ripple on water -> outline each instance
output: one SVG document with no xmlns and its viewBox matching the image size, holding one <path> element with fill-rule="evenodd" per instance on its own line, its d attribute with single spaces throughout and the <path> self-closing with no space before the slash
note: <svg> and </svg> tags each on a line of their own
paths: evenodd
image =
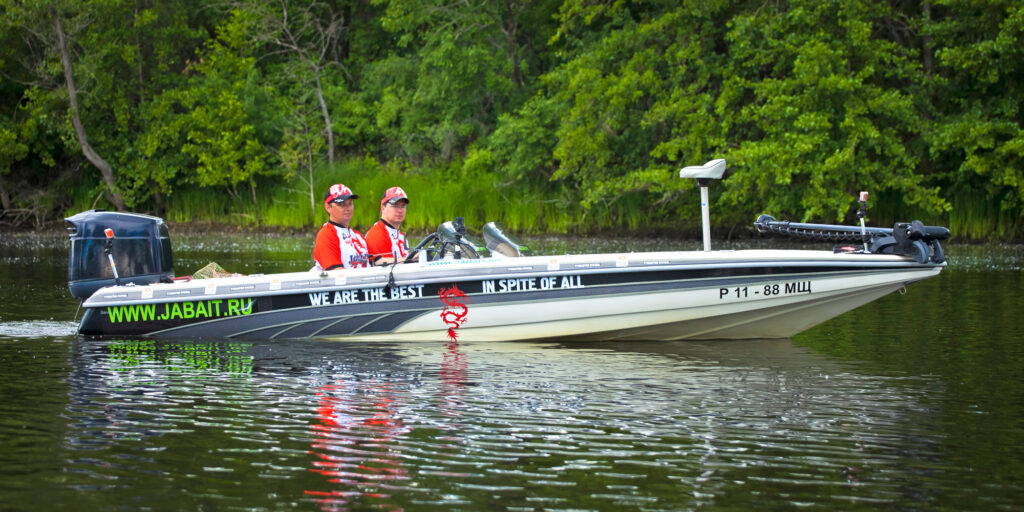
<svg viewBox="0 0 1024 512">
<path fill-rule="evenodd" d="M 6 373 L 0 383 L 0 509 L 287 509 L 590 509 L 853 509 L 1020 508 L 1020 457 L 1018 368 L 1004 361 L 1020 360 L 1017 272 L 1024 267 L 1024 246 L 948 246 L 949 268 L 938 278 L 910 288 L 929 290 L 927 304 L 949 304 L 949 308 L 921 311 L 910 301 L 890 300 L 833 321 L 816 352 L 783 341 L 722 343 L 604 343 L 591 345 L 486 343 L 447 348 L 431 344 L 176 342 L 75 339 L 75 324 L 46 319 L 75 317 L 75 304 L 66 291 L 66 236 L 46 238 L 8 237 L 0 245 L 0 364 Z M 246 273 L 307 269 L 309 237 L 175 236 L 176 261 L 182 274 L 214 261 Z M 695 242 L 624 240 L 528 241 L 539 253 L 695 249 Z M 779 247 L 777 239 L 726 244 L 740 248 Z M 917 319 L 937 322 L 938 332 L 919 339 L 909 333 L 930 330 Z M 868 362 L 845 364 L 836 353 Z"/>
<path fill-rule="evenodd" d="M 189 499 L 229 507 L 241 502 L 253 507 L 282 508 L 306 500 L 327 508 L 490 508 L 683 509 L 713 504 L 740 509 L 760 504 L 772 509 L 826 501 L 837 508 L 902 503 L 909 483 L 928 473 L 942 450 L 929 401 L 945 392 L 936 378 L 869 375 L 783 341 L 665 344 L 608 344 L 599 349 L 566 345 L 495 343 L 449 349 L 429 344 L 176 342 L 115 340 L 73 343 L 62 439 L 69 487 L 92 492 L 102 487 L 129 507 L 165 489 L 188 489 Z"/>
<path fill-rule="evenodd" d="M 0 337 L 25 338 L 35 337 L 42 338 L 48 338 L 53 337 L 58 338 L 72 336 L 76 334 L 78 326 L 75 322 L 46 320 L 37 320 L 35 321 L 13 321 L 0 323 Z"/>
</svg>

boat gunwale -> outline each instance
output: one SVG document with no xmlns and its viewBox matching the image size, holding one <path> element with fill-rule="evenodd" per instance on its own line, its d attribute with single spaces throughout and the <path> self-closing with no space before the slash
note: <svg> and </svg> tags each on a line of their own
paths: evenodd
<svg viewBox="0 0 1024 512">
<path fill-rule="evenodd" d="M 777 281 L 776 277 L 827 278 L 846 278 L 855 277 L 859 274 L 870 274 L 870 270 L 830 272 L 810 276 L 798 275 L 770 275 L 740 276 L 724 278 L 682 279 L 636 283 L 630 282 L 589 285 L 584 289 L 560 289 L 521 291 L 493 294 L 468 293 L 475 307 L 498 307 L 506 305 L 523 305 L 550 302 L 552 298 L 577 300 L 582 299 L 595 299 L 606 300 L 648 294 L 667 293 L 689 289 L 759 285 L 765 282 Z M 346 336 L 357 335 L 366 326 L 391 315 L 414 312 L 421 313 L 436 310 L 436 298 L 422 297 L 403 301 L 366 302 L 355 304 L 334 304 L 323 306 L 305 306 L 256 312 L 246 318 L 251 319 L 268 316 L 293 315 L 299 312 L 317 312 L 317 317 L 309 321 L 334 320 L 310 335 L 299 338 L 315 337 L 338 322 L 358 317 L 369 317 L 362 325 Z M 174 327 L 148 333 L 155 336 L 182 336 L 182 331 L 191 331 L 185 336 L 196 336 L 193 330 L 209 326 L 240 321 L 238 317 L 230 317 L 206 320 L 195 324 Z M 232 338 L 243 338 L 262 331 L 277 329 L 277 333 L 269 339 L 291 339 L 296 337 L 280 335 L 298 324 L 293 320 L 262 325 L 222 336 Z M 908 268 L 900 270 L 906 272 L 932 271 L 932 274 L 909 277 L 902 281 L 902 286 L 932 277 L 942 268 Z M 350 311 L 334 316 L 336 310 L 347 309 L 357 305 L 364 307 L 366 311 L 354 312 Z M 644 288 L 644 291 L 622 290 L 622 288 Z"/>
<path fill-rule="evenodd" d="M 715 251 L 711 255 L 738 255 L 746 257 L 712 261 L 703 260 L 709 254 L 702 251 L 631 253 L 608 253 L 585 255 L 537 256 L 522 258 L 491 258 L 484 260 L 456 260 L 458 268 L 444 266 L 430 267 L 416 264 L 329 271 L 325 273 L 299 272 L 249 275 L 147 285 L 129 285 L 101 288 L 82 303 L 84 308 L 115 306 L 142 303 L 163 303 L 275 296 L 316 292 L 353 290 L 480 280 L 516 279 L 546 276 L 591 275 L 661 271 L 702 270 L 739 267 L 760 268 L 775 266 L 798 267 L 825 266 L 839 269 L 853 267 L 869 269 L 889 269 L 944 268 L 946 263 L 919 263 L 905 256 L 799 250 L 746 250 L 742 251 Z M 605 263 L 618 261 L 623 255 L 628 260 L 629 266 L 606 266 L 586 268 L 544 268 L 547 263 L 554 261 L 568 265 L 584 263 Z M 690 256 L 695 262 L 665 261 L 651 262 L 652 259 L 664 259 L 671 256 Z M 505 263 L 497 273 L 467 271 L 494 268 L 495 260 Z M 220 287 L 253 286 L 245 291 L 219 292 Z M 156 292 L 180 292 L 188 290 L 187 294 L 157 297 Z M 529 271 L 509 271 L 512 267 L 533 266 Z M 143 298 L 141 291 L 148 288 L 154 296 Z M 218 291 L 208 294 L 205 289 L 213 284 Z M 279 280 L 279 288 L 269 289 L 274 280 Z M 130 294 L 135 296 L 114 297 L 109 294 Z M 432 275 L 426 278 L 418 277 L 424 273 Z M 360 278 L 362 282 L 353 282 L 353 278 Z M 793 256 L 800 256 L 800 260 L 794 261 Z"/>
</svg>

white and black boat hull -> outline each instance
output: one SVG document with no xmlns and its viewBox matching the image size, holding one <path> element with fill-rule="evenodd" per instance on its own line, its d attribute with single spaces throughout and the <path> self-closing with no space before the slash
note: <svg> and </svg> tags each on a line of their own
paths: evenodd
<svg viewBox="0 0 1024 512">
<path fill-rule="evenodd" d="M 201 338 L 413 340 L 444 341 L 455 335 L 461 341 L 561 339 L 596 340 L 655 340 L 780 338 L 792 335 L 916 281 L 937 275 L 946 264 L 918 263 L 908 256 L 768 250 L 748 251 L 642 253 L 436 261 L 379 268 L 252 276 L 102 288 L 84 302 L 86 312 L 79 329 L 83 335 Z"/>
</svg>

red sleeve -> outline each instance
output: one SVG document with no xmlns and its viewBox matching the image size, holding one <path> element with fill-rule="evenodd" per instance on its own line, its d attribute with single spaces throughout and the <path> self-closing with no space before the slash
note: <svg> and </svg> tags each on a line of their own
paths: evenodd
<svg viewBox="0 0 1024 512">
<path fill-rule="evenodd" d="M 392 244 L 386 228 L 381 220 L 378 220 L 368 231 L 365 237 L 367 245 L 368 254 L 372 257 L 380 256 L 387 257 L 392 257 Z"/>
<path fill-rule="evenodd" d="M 334 267 L 343 266 L 341 259 L 340 241 L 333 226 L 328 223 L 323 225 L 319 231 L 318 231 L 313 252 L 313 258 L 321 269 L 328 270 Z"/>
</svg>

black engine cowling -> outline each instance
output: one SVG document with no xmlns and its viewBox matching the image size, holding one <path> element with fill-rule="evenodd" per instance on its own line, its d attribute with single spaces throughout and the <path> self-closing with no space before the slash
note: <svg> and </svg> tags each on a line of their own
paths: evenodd
<svg viewBox="0 0 1024 512">
<path fill-rule="evenodd" d="M 70 244 L 68 266 L 68 279 L 70 292 L 76 299 L 85 300 L 101 287 L 116 285 L 114 273 L 107 256 L 108 240 L 104 231 L 112 228 L 114 236 L 109 242 L 110 253 L 116 266 L 120 284 L 150 284 L 173 279 L 173 257 L 168 228 L 162 219 L 146 215 L 90 210 L 65 219 L 70 233 Z"/>
</svg>

